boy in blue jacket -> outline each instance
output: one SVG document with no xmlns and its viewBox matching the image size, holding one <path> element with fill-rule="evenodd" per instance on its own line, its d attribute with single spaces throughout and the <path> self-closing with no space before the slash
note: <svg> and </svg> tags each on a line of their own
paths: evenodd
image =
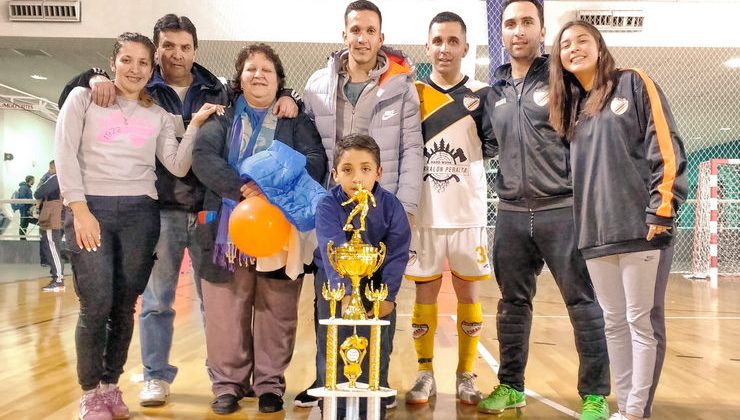
<svg viewBox="0 0 740 420">
<path fill-rule="evenodd" d="M 337 185 L 319 202 L 316 213 L 316 229 L 320 259 L 316 257 L 316 263 L 326 270 L 328 280 L 334 288 L 345 281 L 346 295 L 342 302 L 342 309 L 346 308 L 351 290 L 349 279 L 342 279 L 329 262 L 325 247 L 329 241 L 333 241 L 336 247 L 349 241 L 352 232 L 343 230 L 353 206 L 341 206 L 355 193 L 357 182 L 374 195 L 376 206 L 370 208 L 365 221 L 366 230 L 362 232 L 362 240 L 378 248 L 381 241 L 386 245 L 386 255 L 383 263 L 370 279 L 362 279 L 360 285 L 361 293 L 371 281 L 374 289 L 385 283 L 389 289 L 386 300 L 381 302 L 379 318 L 390 321 L 390 326 L 381 328 L 380 386 L 388 387 L 388 369 L 396 321 L 395 301 L 408 260 L 408 252 L 411 235 L 406 213 L 401 203 L 395 195 L 382 188 L 378 182 L 382 173 L 380 162 L 380 150 L 374 139 L 367 135 L 353 134 L 343 138 L 335 144 L 332 175 Z M 368 357 L 363 362 L 361 382 L 368 382 Z M 369 318 L 373 317 L 372 304 L 361 294 Z M 342 328 L 339 333 L 339 342 L 351 334 L 350 328 Z M 369 337 L 369 327 L 360 327 L 357 334 Z M 355 229 L 359 228 L 359 216 L 352 220 Z M 385 405 L 381 404 L 381 419 L 385 416 Z M 360 411 L 365 412 L 364 401 Z"/>
</svg>

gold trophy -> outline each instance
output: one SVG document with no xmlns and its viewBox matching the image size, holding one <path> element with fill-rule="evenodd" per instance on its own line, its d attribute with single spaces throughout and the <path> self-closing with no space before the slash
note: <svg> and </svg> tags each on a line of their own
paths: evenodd
<svg viewBox="0 0 740 420">
<path fill-rule="evenodd" d="M 380 249 L 362 242 L 361 232 L 365 230 L 365 219 L 369 209 L 368 200 L 375 206 L 375 199 L 371 192 L 365 189 L 358 182 L 356 193 L 341 205 L 346 206 L 356 201 L 356 205 L 348 217 L 344 227 L 345 231 L 354 231 L 350 241 L 334 249 L 332 240 L 327 245 L 327 254 L 330 263 L 341 277 L 350 276 L 352 288 L 350 302 L 347 308 L 343 312 L 343 319 L 358 320 L 367 320 L 366 312 L 362 304 L 359 287 L 360 279 L 364 277 L 370 277 L 381 266 L 385 256 L 385 243 L 380 243 Z M 352 219 L 359 214 L 360 220 L 360 229 L 353 229 Z"/>
<path fill-rule="evenodd" d="M 375 199 L 371 192 L 365 189 L 358 182 L 355 194 L 341 205 L 345 206 L 355 202 L 356 204 L 345 222 L 344 231 L 354 231 L 349 242 L 335 248 L 331 240 L 327 245 L 327 253 L 329 261 L 332 266 L 341 277 L 349 276 L 352 287 L 350 301 L 342 316 L 344 320 L 367 320 L 366 311 L 362 304 L 359 285 L 362 277 L 370 277 L 382 265 L 385 255 L 385 244 L 379 243 L 379 249 L 362 241 L 361 232 L 366 230 L 365 219 L 369 210 L 369 202 L 375 207 Z M 340 350 L 345 365 L 344 374 L 349 381 L 349 386 L 354 389 L 357 377 L 361 374 L 360 363 L 365 354 L 368 340 L 355 334 L 343 342 Z M 371 381 L 370 388 L 374 390 L 378 390 L 378 383 L 380 340 L 380 325 L 373 325 L 371 334 L 370 347 L 370 373 L 376 372 Z M 377 293 L 365 294 L 369 299 L 374 301 L 375 318 L 377 319 L 379 301 L 384 299 L 387 295 L 387 287 L 381 287 Z M 327 336 L 327 387 L 330 383 L 329 372 L 337 370 L 335 366 L 330 367 L 330 354 L 336 352 L 336 345 L 331 348 Z M 359 215 L 359 228 L 355 229 L 352 222 L 354 218 Z M 355 361 L 345 356 L 361 356 Z M 359 345 L 363 343 L 360 339 L 364 340 L 364 346 Z M 332 362 L 336 363 L 336 356 Z"/>
<path fill-rule="evenodd" d="M 340 319 L 335 318 L 337 302 L 345 297 L 345 285 L 341 284 L 334 288 L 329 281 L 322 287 L 322 297 L 330 303 L 330 319 L 320 319 L 319 323 L 327 326 L 326 367 L 326 386 L 313 388 L 308 391 L 309 395 L 323 398 L 322 420 L 337 420 L 338 398 L 346 398 L 346 418 L 354 420 L 359 419 L 360 398 L 367 398 L 367 407 L 366 420 L 380 420 L 381 406 L 381 398 L 396 395 L 396 390 L 379 386 L 381 326 L 390 324 L 389 320 L 379 320 L 380 302 L 386 299 L 388 292 L 387 286 L 383 284 L 375 290 L 371 285 L 365 289 L 365 297 L 373 303 L 373 314 L 375 319 L 369 319 L 361 299 L 360 280 L 364 277 L 370 278 L 381 266 L 386 254 L 385 244 L 380 243 L 378 248 L 362 241 L 361 232 L 366 231 L 365 219 L 370 208 L 370 204 L 375 207 L 376 203 L 372 193 L 357 183 L 356 193 L 341 206 L 356 203 L 349 215 L 343 229 L 352 232 L 351 239 L 346 243 L 334 248 L 333 242 L 329 242 L 326 249 L 329 262 L 340 276 L 350 278 L 352 287 L 350 300 Z M 339 327 L 354 327 L 354 333 L 337 348 L 337 331 Z M 362 373 L 361 363 L 369 351 L 369 384 L 357 382 Z M 348 383 L 337 384 L 337 354 L 341 355 L 344 366 L 343 375 L 348 379 Z M 360 325 L 370 326 L 370 339 L 357 335 L 356 328 Z M 352 221 L 359 216 L 359 228 L 355 229 Z"/>
</svg>

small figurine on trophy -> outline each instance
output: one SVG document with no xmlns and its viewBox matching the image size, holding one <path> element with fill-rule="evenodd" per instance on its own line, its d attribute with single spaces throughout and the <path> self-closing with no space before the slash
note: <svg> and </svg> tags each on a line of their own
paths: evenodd
<svg viewBox="0 0 740 420">
<path fill-rule="evenodd" d="M 353 202 L 357 203 L 351 212 L 344 227 L 344 231 L 354 231 L 356 235 L 360 232 L 366 231 L 365 219 L 369 210 L 368 199 L 369 199 L 374 207 L 376 207 L 376 202 L 372 193 L 361 186 L 358 182 L 356 191 L 349 199 L 342 203 L 342 207 Z M 360 225 L 359 229 L 354 229 L 352 222 L 352 220 L 359 212 Z"/>
</svg>

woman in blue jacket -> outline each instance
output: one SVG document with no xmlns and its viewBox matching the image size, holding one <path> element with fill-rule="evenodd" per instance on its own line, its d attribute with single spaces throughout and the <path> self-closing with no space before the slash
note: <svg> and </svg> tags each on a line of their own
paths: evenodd
<svg viewBox="0 0 740 420">
<path fill-rule="evenodd" d="M 612 418 L 642 419 L 649 416 L 665 353 L 664 299 L 673 252 L 674 226 L 677 210 L 685 198 L 687 188 L 685 151 L 666 100 L 657 86 L 640 70 L 618 70 L 598 30 L 586 22 L 574 21 L 566 24 L 555 38 L 550 65 L 550 121 L 554 129 L 571 142 L 571 159 L 574 193 L 574 212 L 579 248 L 584 257 L 604 314 L 606 335 L 619 410 Z"/>
</svg>

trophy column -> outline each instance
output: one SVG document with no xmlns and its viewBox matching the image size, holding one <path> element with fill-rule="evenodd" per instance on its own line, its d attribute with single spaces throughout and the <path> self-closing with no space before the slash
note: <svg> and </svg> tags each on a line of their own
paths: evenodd
<svg viewBox="0 0 740 420">
<path fill-rule="evenodd" d="M 308 390 L 309 395 L 323 398 L 322 420 L 337 420 L 338 398 L 346 398 L 346 420 L 359 419 L 359 408 L 360 398 L 368 398 L 367 414 L 366 419 L 380 420 L 380 411 L 381 398 L 396 395 L 396 390 L 379 386 L 374 390 L 367 384 L 360 382 L 355 382 L 353 387 L 349 382 L 337 383 L 334 389 L 329 389 L 328 385 L 329 371 L 337 372 L 338 359 L 337 354 L 344 350 L 335 348 L 332 358 L 329 347 L 327 343 L 327 357 L 326 370 L 327 386 Z M 359 326 L 371 326 L 371 338 L 368 344 L 370 351 L 370 374 L 373 370 L 373 361 L 377 360 L 376 364 L 379 372 L 380 327 L 389 325 L 390 321 L 373 319 L 363 320 L 350 320 L 338 318 L 320 320 L 319 324 L 327 326 L 327 331 L 331 331 L 331 327 L 338 328 L 353 328 Z M 345 362 L 345 377 L 348 371 L 355 373 L 361 359 L 355 359 L 351 354 L 356 354 L 354 346 L 345 352 L 350 354 Z M 376 328 L 378 332 L 375 340 L 373 332 Z M 377 359 L 372 356 L 373 352 L 378 355 Z M 330 366 L 331 360 L 334 360 L 334 366 Z M 379 380 L 379 374 L 375 377 Z"/>
</svg>

